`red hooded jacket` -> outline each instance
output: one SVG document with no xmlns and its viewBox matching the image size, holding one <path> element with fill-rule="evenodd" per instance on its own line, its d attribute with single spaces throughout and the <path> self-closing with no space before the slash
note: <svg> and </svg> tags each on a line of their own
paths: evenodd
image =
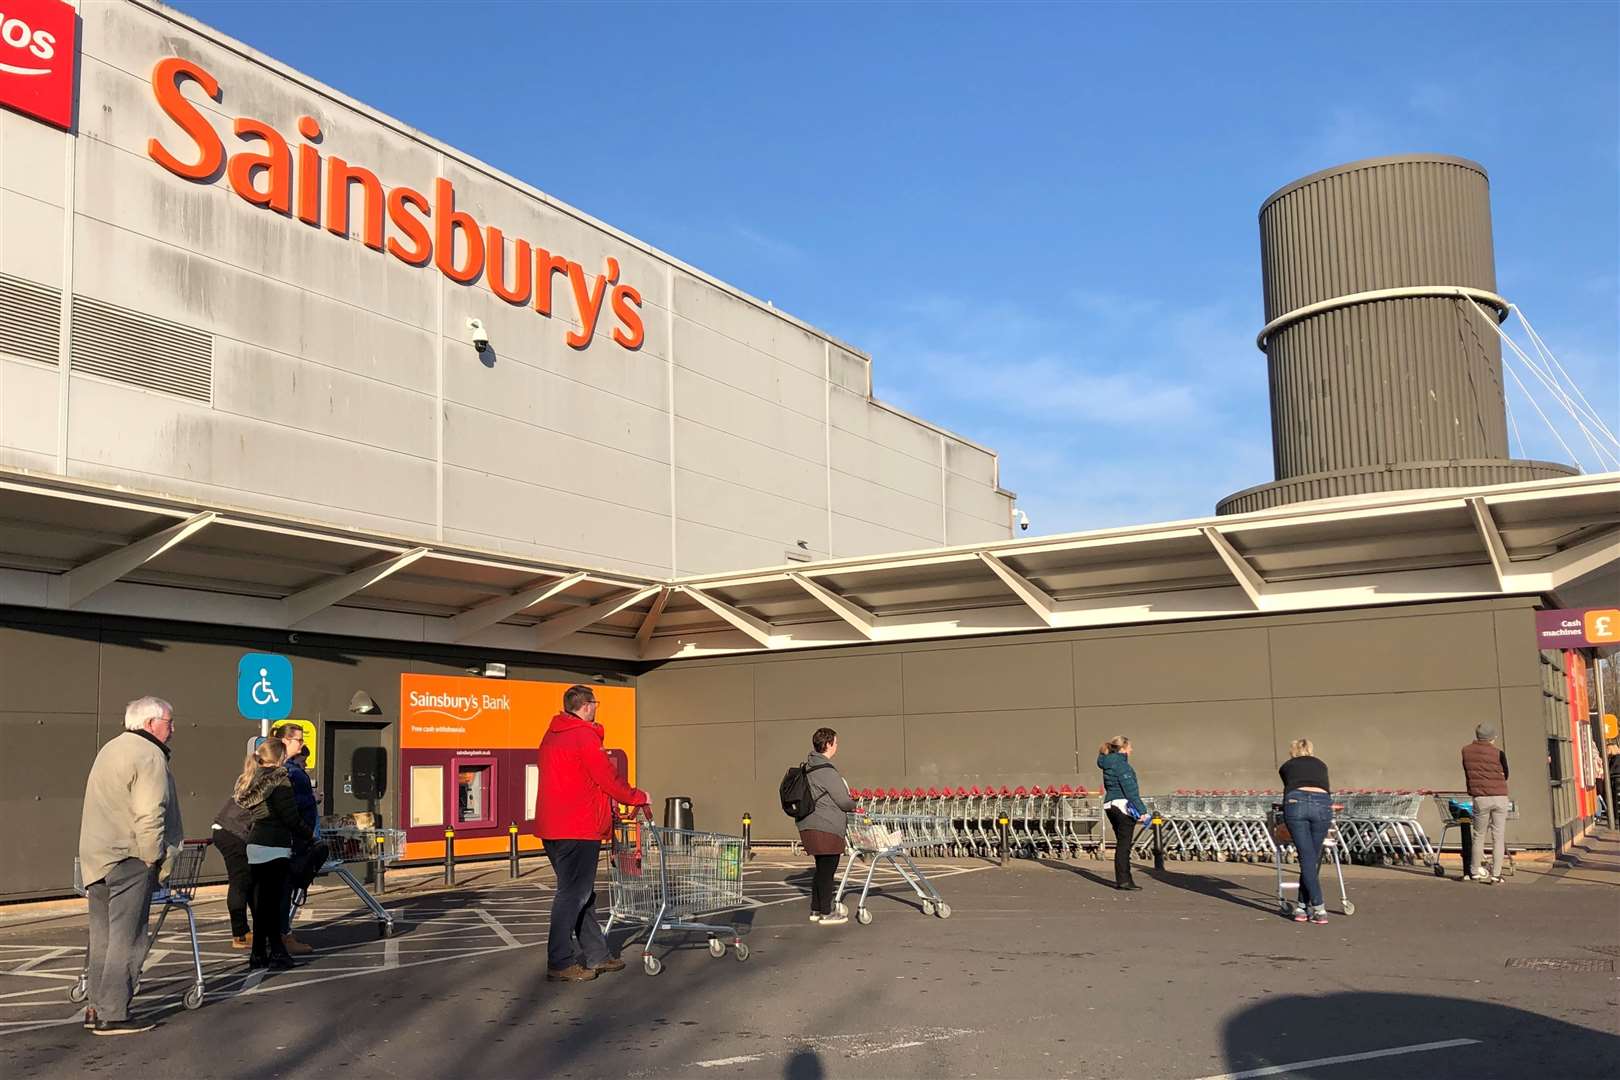
<svg viewBox="0 0 1620 1080">
<path fill-rule="evenodd" d="M 613 763 L 603 749 L 603 729 L 598 725 L 566 712 L 555 715 L 538 749 L 539 786 L 534 831 L 541 840 L 601 840 L 611 836 L 613 802 L 634 806 L 648 803 L 648 795 L 620 780 Z"/>
</svg>

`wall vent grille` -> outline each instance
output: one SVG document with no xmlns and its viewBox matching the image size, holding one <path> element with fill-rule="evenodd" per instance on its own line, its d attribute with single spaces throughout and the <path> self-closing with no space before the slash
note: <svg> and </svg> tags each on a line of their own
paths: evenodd
<svg viewBox="0 0 1620 1080">
<path fill-rule="evenodd" d="M 7 354 L 54 365 L 58 362 L 60 335 L 60 290 L 8 275 L 0 274 L 0 353 Z"/>
<path fill-rule="evenodd" d="M 209 333 L 89 297 L 74 296 L 72 358 L 74 370 L 103 376 L 114 380 L 211 404 L 213 341 Z"/>
</svg>

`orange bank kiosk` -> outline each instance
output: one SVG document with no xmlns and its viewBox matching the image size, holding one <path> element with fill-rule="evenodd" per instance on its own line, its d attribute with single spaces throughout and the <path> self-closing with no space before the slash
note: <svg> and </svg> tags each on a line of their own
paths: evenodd
<svg viewBox="0 0 1620 1080">
<path fill-rule="evenodd" d="M 399 740 L 401 820 L 406 823 L 406 860 L 442 858 L 446 829 L 454 829 L 457 857 L 507 853 L 510 825 L 518 826 L 520 850 L 537 851 L 541 845 L 532 832 L 539 787 L 537 748 L 570 683 L 406 674 L 401 677 Z M 605 728 L 605 745 L 627 779 L 634 783 L 635 739 L 635 691 L 631 687 L 592 685 L 599 704 L 596 720 Z"/>
</svg>

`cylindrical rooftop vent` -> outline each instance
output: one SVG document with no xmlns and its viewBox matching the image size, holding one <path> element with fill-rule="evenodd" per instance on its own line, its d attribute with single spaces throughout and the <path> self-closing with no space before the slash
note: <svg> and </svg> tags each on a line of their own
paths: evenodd
<svg viewBox="0 0 1620 1080">
<path fill-rule="evenodd" d="M 1499 320 L 1507 315 L 1507 302 L 1496 294 L 1487 173 L 1479 164 L 1461 158 L 1428 154 L 1372 158 L 1318 172 L 1283 187 L 1264 202 L 1259 214 L 1266 323 L 1257 341 L 1268 357 L 1275 481 L 1230 495 L 1216 506 L 1222 515 L 1310 500 L 1406 489 L 1507 483 L 1572 474 L 1567 465 L 1509 460 L 1499 340 L 1473 309 L 1470 299 Z"/>
</svg>

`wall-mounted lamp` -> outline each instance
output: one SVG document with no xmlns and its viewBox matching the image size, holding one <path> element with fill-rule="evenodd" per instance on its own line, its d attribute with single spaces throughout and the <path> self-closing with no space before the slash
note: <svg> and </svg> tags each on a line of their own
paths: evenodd
<svg viewBox="0 0 1620 1080">
<path fill-rule="evenodd" d="M 378 714 L 382 711 L 374 699 L 366 691 L 360 690 L 354 693 L 348 707 L 350 712 L 363 715 Z"/>
<path fill-rule="evenodd" d="M 482 665 L 481 671 L 482 677 L 504 679 L 507 675 L 507 665 L 499 662 L 487 662 Z"/>
</svg>

